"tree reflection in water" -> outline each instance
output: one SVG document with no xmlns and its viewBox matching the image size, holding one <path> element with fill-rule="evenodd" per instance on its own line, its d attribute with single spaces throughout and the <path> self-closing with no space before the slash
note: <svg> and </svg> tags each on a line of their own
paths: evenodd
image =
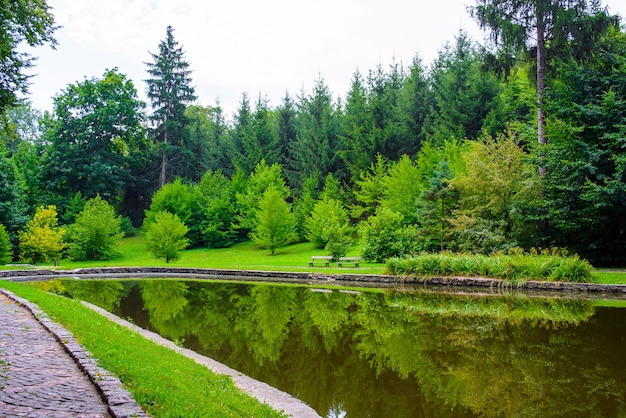
<svg viewBox="0 0 626 418">
<path fill-rule="evenodd" d="M 595 302 L 586 300 L 534 298 L 517 295 L 505 295 L 484 297 L 462 296 L 436 292 L 395 290 L 364 292 L 360 294 L 313 292 L 308 287 L 187 281 L 144 280 L 140 282 L 66 281 L 44 285 L 57 292 L 88 300 L 174 340 L 185 341 L 186 346 L 290 393 L 311 405 L 324 417 L 441 417 L 474 416 L 497 417 L 524 416 L 611 417 L 626 415 L 626 309 L 595 307 Z"/>
</svg>

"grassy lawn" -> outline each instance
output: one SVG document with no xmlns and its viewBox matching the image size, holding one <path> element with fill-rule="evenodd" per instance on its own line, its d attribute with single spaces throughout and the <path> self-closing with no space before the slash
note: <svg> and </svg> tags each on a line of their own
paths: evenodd
<svg viewBox="0 0 626 418">
<path fill-rule="evenodd" d="M 161 260 L 154 258 L 146 249 L 142 237 L 138 236 L 122 239 L 118 246 L 121 256 L 115 259 L 107 261 L 94 261 L 76 262 L 66 259 L 62 259 L 58 268 L 65 269 L 124 266 L 141 267 L 149 266 L 164 267 L 184 267 L 225 269 L 306 272 L 332 273 L 385 274 L 387 271 L 384 264 L 378 264 L 362 262 L 359 268 L 349 267 L 338 268 L 334 263 L 329 267 L 308 267 L 311 255 L 326 255 L 324 250 L 317 249 L 310 242 L 294 244 L 277 250 L 275 255 L 271 255 L 270 251 L 259 247 L 251 241 L 238 244 L 230 248 L 217 249 L 197 248 L 183 251 L 179 260 L 168 264 Z M 592 274 L 595 282 L 605 284 L 626 284 L 626 269 L 617 270 L 597 269 Z M 357 256 L 361 253 L 359 246 L 354 246 L 347 256 Z M 2 269 L 20 268 L 6 266 Z"/>
<path fill-rule="evenodd" d="M 100 365 L 118 377 L 139 403 L 153 417 L 280 417 L 285 416 L 244 393 L 235 387 L 230 377 L 215 374 L 197 363 L 167 348 L 160 346 L 121 326 L 114 323 L 97 313 L 85 307 L 77 301 L 44 292 L 25 285 L 0 281 L 0 287 L 5 288 L 35 303 L 54 320 L 60 323 L 72 333 L 78 341 L 99 361 Z"/>
<path fill-rule="evenodd" d="M 360 268 L 348 267 L 339 268 L 335 264 L 328 268 L 324 267 L 308 267 L 311 255 L 327 255 L 324 250 L 316 249 L 312 243 L 300 243 L 277 249 L 275 255 L 271 255 L 270 251 L 259 247 L 251 241 L 238 244 L 230 248 L 215 249 L 195 248 L 181 252 L 181 258 L 177 261 L 168 264 L 161 260 L 155 258 L 148 252 L 140 236 L 121 239 L 118 249 L 122 255 L 115 259 L 107 261 L 94 261 L 76 262 L 66 259 L 62 259 L 58 268 L 65 269 L 124 266 L 143 267 L 147 266 L 209 268 L 244 270 L 290 271 L 338 273 L 383 274 L 385 270 L 384 264 L 361 263 Z M 355 246 L 347 256 L 358 256 L 359 248 Z"/>
</svg>

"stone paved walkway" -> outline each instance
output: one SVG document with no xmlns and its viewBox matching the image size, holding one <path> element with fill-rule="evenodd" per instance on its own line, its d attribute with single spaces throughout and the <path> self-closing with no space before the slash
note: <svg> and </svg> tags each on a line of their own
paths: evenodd
<svg viewBox="0 0 626 418">
<path fill-rule="evenodd" d="M 49 331 L 38 313 L 39 320 L 35 319 L 30 310 L 0 292 L 0 417 L 55 417 L 60 418 L 79 417 L 90 418 L 136 416 L 146 416 L 134 402 L 128 393 L 121 393 L 121 384 L 117 381 L 117 387 L 111 392 L 99 387 L 100 392 L 88 377 L 87 370 L 90 366 L 81 365 L 85 370 L 78 368 L 76 357 L 89 357 L 82 347 L 74 342 L 66 343 L 66 337 L 62 337 L 68 351 L 63 346 L 51 333 L 68 332 L 57 324 L 53 324 L 61 330 Z M 118 398 L 118 412 L 108 404 L 104 400 L 113 400 Z M 108 376 L 104 380 L 104 384 L 115 384 L 116 378 Z M 88 358 L 87 363 L 96 361 Z M 68 334 L 67 340 L 74 339 Z M 74 344 L 74 348 L 66 346 Z"/>
</svg>

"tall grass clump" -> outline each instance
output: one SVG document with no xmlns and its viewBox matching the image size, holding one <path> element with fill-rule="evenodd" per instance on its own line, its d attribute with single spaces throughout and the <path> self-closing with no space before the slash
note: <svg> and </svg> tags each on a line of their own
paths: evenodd
<svg viewBox="0 0 626 418">
<path fill-rule="evenodd" d="M 505 253 L 499 252 L 489 256 L 472 254 L 442 253 L 427 253 L 407 258 L 397 258 L 389 260 L 386 265 L 387 270 L 390 274 L 412 278 L 423 278 L 437 276 L 462 276 L 485 277 L 504 280 L 513 283 L 522 283 L 529 280 L 562 281 L 567 282 L 593 282 L 592 274 L 593 268 L 589 262 L 582 259 L 577 255 L 569 255 L 562 249 L 537 250 L 533 249 L 526 253 L 518 248 L 513 248 Z"/>
</svg>

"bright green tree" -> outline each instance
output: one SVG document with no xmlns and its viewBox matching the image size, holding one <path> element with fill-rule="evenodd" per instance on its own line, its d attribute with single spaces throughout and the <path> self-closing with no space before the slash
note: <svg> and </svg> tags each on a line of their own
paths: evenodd
<svg viewBox="0 0 626 418">
<path fill-rule="evenodd" d="M 252 240 L 264 248 L 270 249 L 273 256 L 276 249 L 289 244 L 296 239 L 295 219 L 289 205 L 284 199 L 283 194 L 270 186 L 263 194 L 258 203 L 258 207 L 255 211 L 255 226 L 250 236 Z"/>
<path fill-rule="evenodd" d="M 176 176 L 186 177 L 188 168 L 193 166 L 201 156 L 192 155 L 186 152 L 185 135 L 185 127 L 188 122 L 185 113 L 186 105 L 196 100 L 195 91 L 191 83 L 191 71 L 182 48 L 174 38 L 173 33 L 174 29 L 169 25 L 166 30 L 166 38 L 159 43 L 159 53 L 150 53 L 154 62 L 146 63 L 150 77 L 146 80 L 147 88 L 147 94 L 153 109 L 150 119 L 154 125 L 154 134 L 158 144 L 161 157 L 161 165 L 159 175 L 159 183 L 161 187 Z"/>
<path fill-rule="evenodd" d="M 317 248 L 323 248 L 330 252 L 335 259 L 345 255 L 351 246 L 351 241 L 352 227 L 346 210 L 339 200 L 326 197 L 316 203 L 310 217 L 305 221 L 306 238 L 315 244 Z"/>
<path fill-rule="evenodd" d="M 402 215 L 404 222 L 408 224 L 417 222 L 417 203 L 423 189 L 420 172 L 414 161 L 405 154 L 400 160 L 389 166 L 387 175 L 384 179 L 384 194 L 382 199 L 380 205 L 389 209 Z"/>
<path fill-rule="evenodd" d="M 538 180 L 535 174 L 536 166 L 532 165 L 528 154 L 520 144 L 515 134 L 511 131 L 495 138 L 487 136 L 480 141 L 472 141 L 463 155 L 467 172 L 456 175 L 450 182 L 451 189 L 459 193 L 459 207 L 453 211 L 453 216 L 450 220 L 454 228 L 458 246 L 460 250 L 486 253 L 516 245 L 521 231 L 530 230 L 533 225 L 524 223 L 520 216 L 521 209 L 535 198 L 538 191 Z"/>
<path fill-rule="evenodd" d="M 201 231 L 204 244 L 211 248 L 216 248 L 227 247 L 235 243 L 237 230 L 235 229 L 237 209 L 236 205 L 235 192 L 231 180 L 229 179 L 220 172 L 215 172 L 209 170 L 202 177 L 201 181 L 195 187 L 198 193 L 198 202 L 202 212 L 201 225 Z"/>
<path fill-rule="evenodd" d="M 31 262 L 35 264 L 52 261 L 56 266 L 66 246 L 63 239 L 67 229 L 58 226 L 58 215 L 55 206 L 39 206 L 32 218 L 26 225 L 26 229 L 19 232 L 19 239 L 20 259 L 26 262 Z"/>
<path fill-rule="evenodd" d="M 148 223 L 144 225 L 145 240 L 147 248 L 155 257 L 164 259 L 166 263 L 177 260 L 181 257 L 179 251 L 185 249 L 190 242 L 184 237 L 189 230 L 177 215 L 164 211 L 160 211 L 154 215 L 154 221 Z"/>
<path fill-rule="evenodd" d="M 118 242 L 124 235 L 121 226 L 121 218 L 117 216 L 113 207 L 99 196 L 86 201 L 84 208 L 77 216 L 75 222 L 70 228 L 69 233 L 69 255 L 71 259 L 79 261 L 82 260 L 106 260 L 116 257 L 118 253 L 115 248 Z"/>
<path fill-rule="evenodd" d="M 28 79 L 31 77 L 23 72 L 33 66 L 33 58 L 27 53 L 23 52 L 23 45 L 34 47 L 49 43 L 53 48 L 56 44 L 53 34 L 56 28 L 53 15 L 45 0 L 13 0 L 0 3 L 0 60 L 1 75 L 0 80 L 0 113 L 4 113 L 6 109 L 17 102 L 16 93 L 26 93 L 28 89 Z"/>
<path fill-rule="evenodd" d="M 375 161 L 370 165 L 369 170 L 360 172 L 358 178 L 354 180 L 354 186 L 353 191 L 356 201 L 355 205 L 351 208 L 351 213 L 354 218 L 366 218 L 374 214 L 381 201 L 385 194 L 387 170 L 388 170 L 387 164 L 382 155 L 378 154 Z"/>
<path fill-rule="evenodd" d="M 240 213 L 238 217 L 239 223 L 239 228 L 243 230 L 250 230 L 254 228 L 256 211 L 259 203 L 259 199 L 268 188 L 272 187 L 285 199 L 289 197 L 290 191 L 286 184 L 282 174 L 282 167 L 277 164 L 269 165 L 263 160 L 257 165 L 246 181 L 244 190 L 236 193 L 236 198 Z"/>
<path fill-rule="evenodd" d="M 363 258 L 367 261 L 381 263 L 392 257 L 401 257 L 414 253 L 417 249 L 419 243 L 416 238 L 417 232 L 415 227 L 411 225 L 406 227 L 403 215 L 388 208 L 380 206 L 377 210 L 375 215 L 370 217 L 359 225 L 359 234 L 363 244 L 362 253 Z"/>
<path fill-rule="evenodd" d="M 146 211 L 145 216 L 144 223 L 149 223 L 154 222 L 157 214 L 163 211 L 176 215 L 189 229 L 188 237 L 190 245 L 195 246 L 203 243 L 202 228 L 203 211 L 200 202 L 201 198 L 198 194 L 198 190 L 192 185 L 185 183 L 178 177 L 174 182 L 166 184 L 152 196 L 150 208 Z"/>
<path fill-rule="evenodd" d="M 9 235 L 4 225 L 0 224 L 0 266 L 9 263 L 12 259 L 13 255 L 12 254 L 12 248 Z"/>
</svg>

